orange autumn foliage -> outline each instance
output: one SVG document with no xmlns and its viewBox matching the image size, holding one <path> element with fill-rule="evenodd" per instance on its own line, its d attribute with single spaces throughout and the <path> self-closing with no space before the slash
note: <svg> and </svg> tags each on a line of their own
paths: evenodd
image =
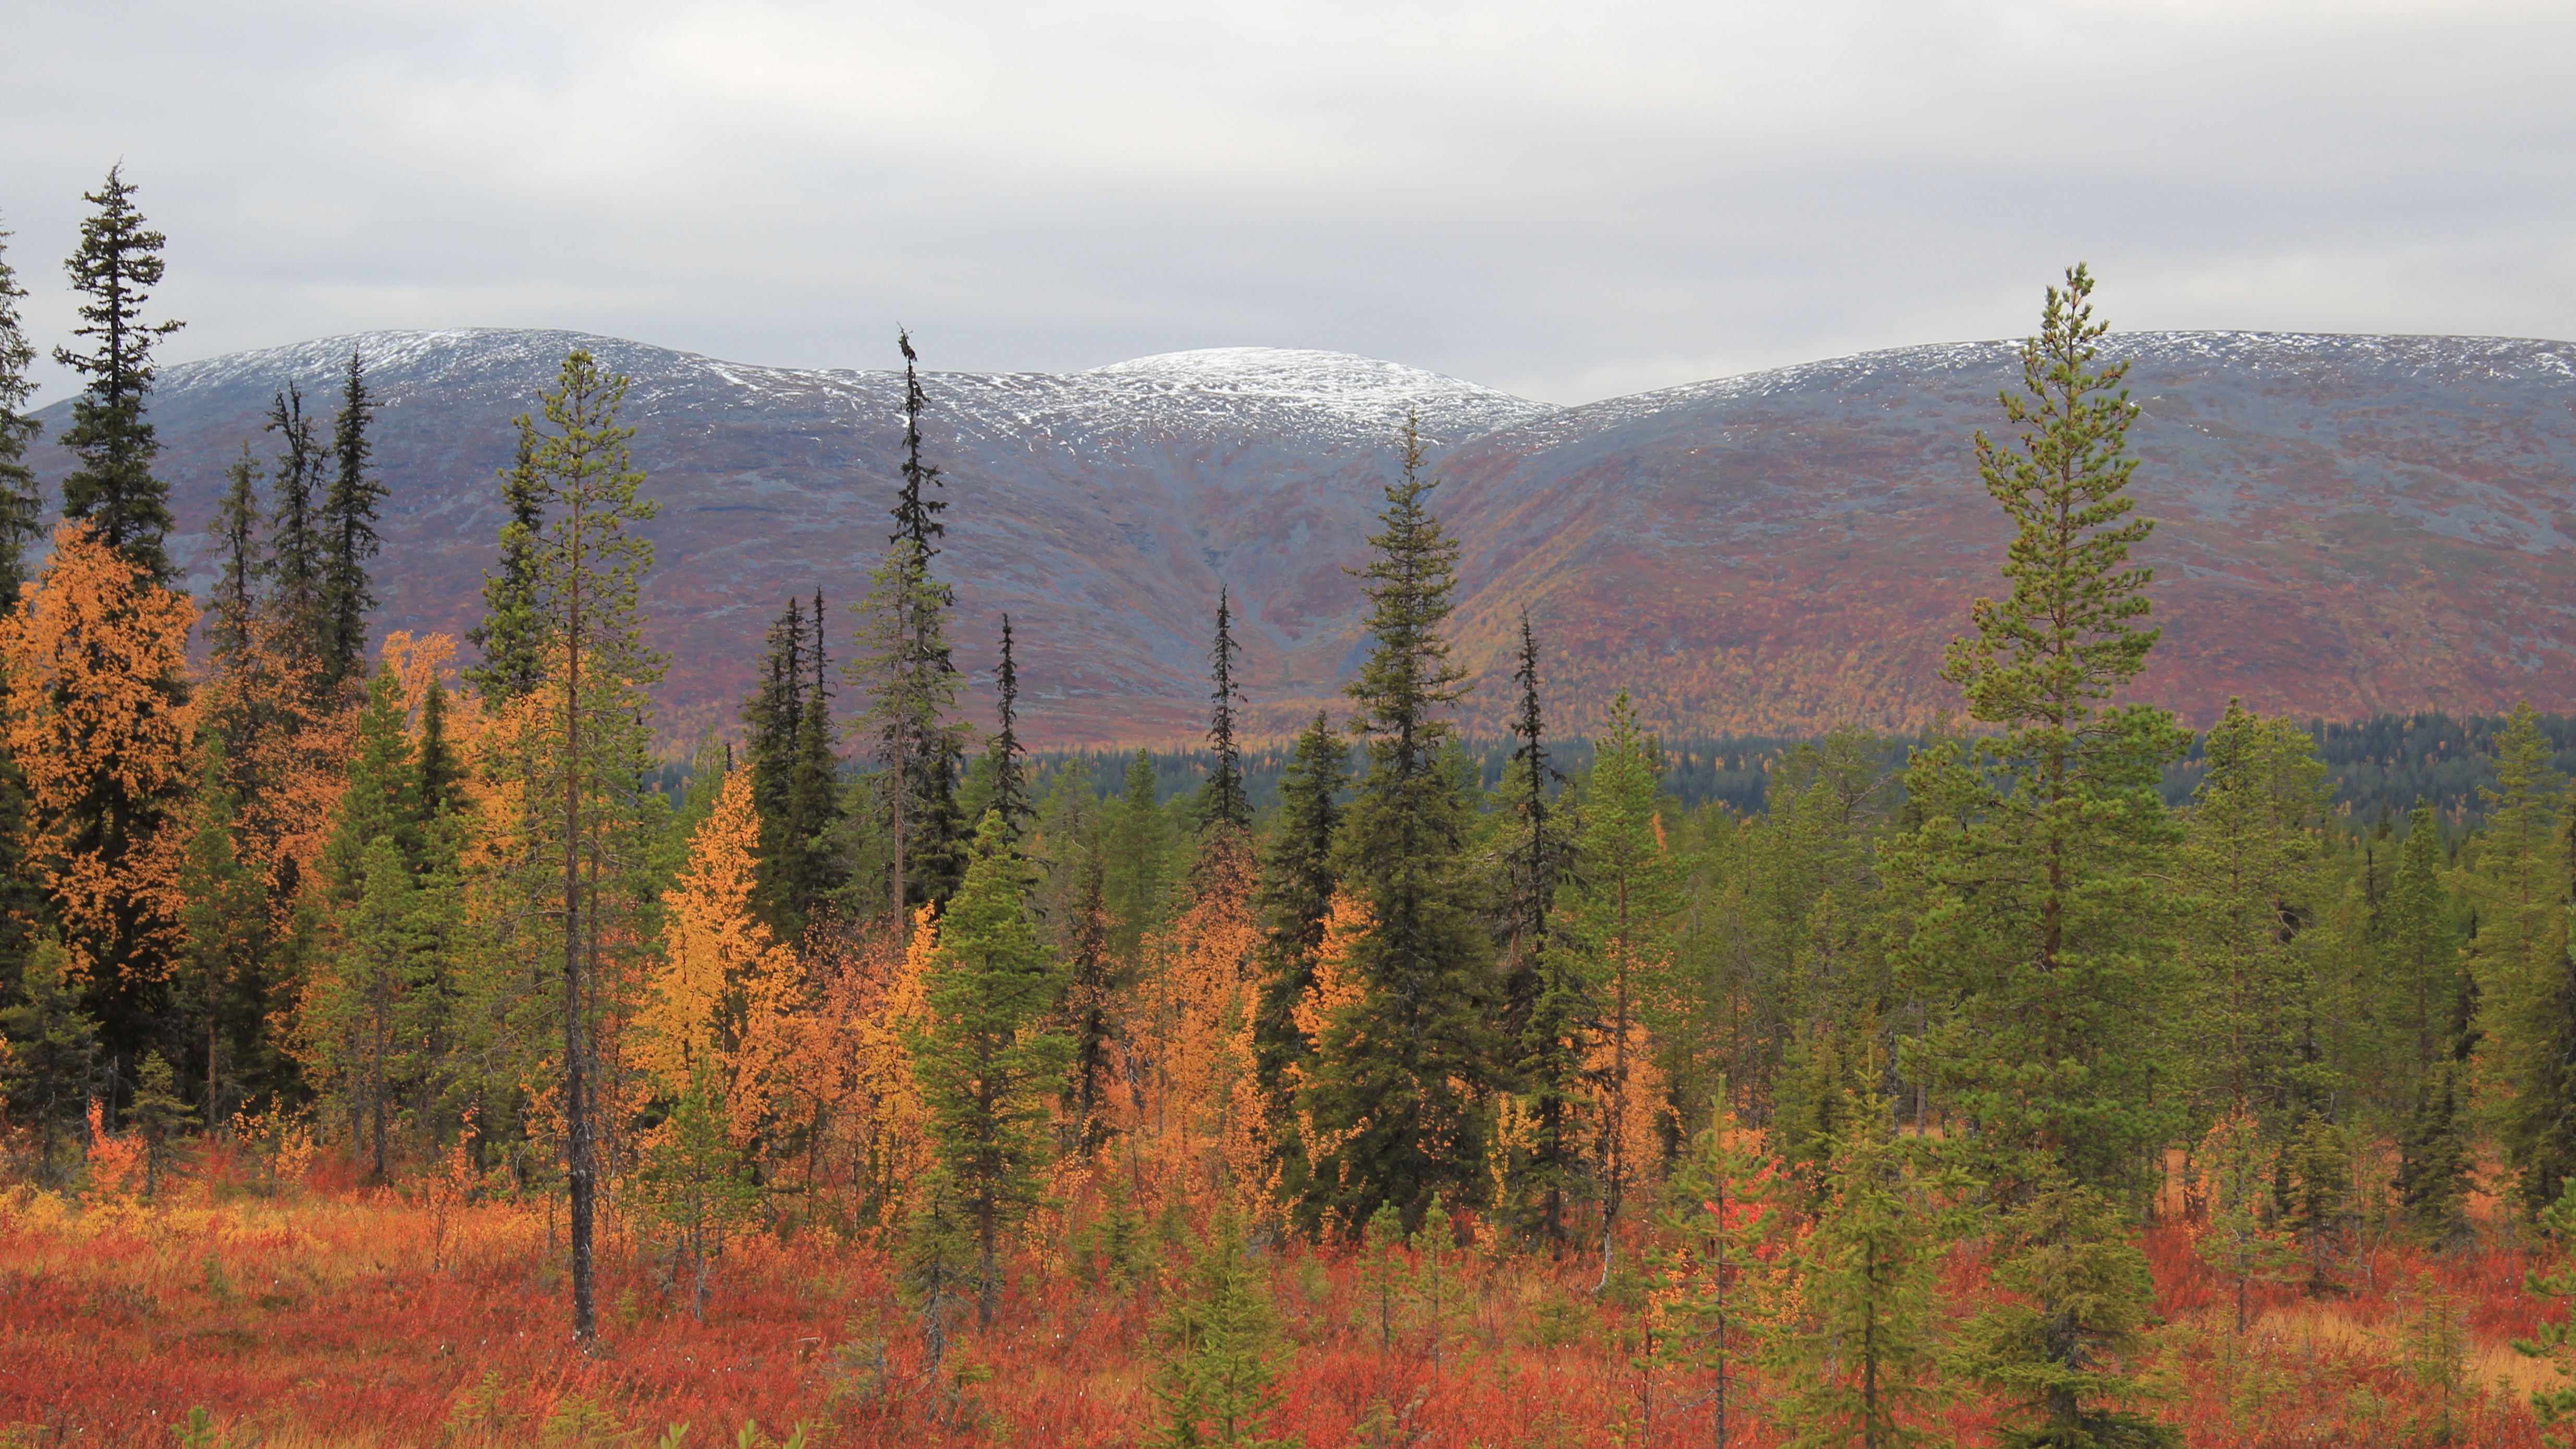
<svg viewBox="0 0 2576 1449">
<path fill-rule="evenodd" d="M 1152 1195 L 1209 1207 L 1222 1198 L 1246 1214 L 1258 1214 L 1271 1200 L 1276 1168 L 1269 1162 L 1266 1114 L 1253 1072 L 1252 1029 L 1257 988 L 1251 960 L 1261 932 L 1252 900 L 1256 886 L 1250 852 L 1240 841 L 1214 841 L 1195 872 L 1190 902 L 1169 925 L 1144 942 L 1145 983 L 1137 1005 L 1144 1019 L 1126 1034 L 1137 1047 L 1128 1112 L 1132 1173 Z"/>
<path fill-rule="evenodd" d="M 56 529 L 53 556 L 40 580 L 21 585 L 22 608 L 0 620 L 0 661 L 5 661 L 6 741 L 28 790 L 28 854 L 56 908 L 79 970 L 150 971 L 176 931 L 178 863 L 186 839 L 179 813 L 195 783 L 197 710 L 185 687 L 186 641 L 198 611 L 186 597 L 152 585 L 84 523 L 66 520 Z"/>
</svg>

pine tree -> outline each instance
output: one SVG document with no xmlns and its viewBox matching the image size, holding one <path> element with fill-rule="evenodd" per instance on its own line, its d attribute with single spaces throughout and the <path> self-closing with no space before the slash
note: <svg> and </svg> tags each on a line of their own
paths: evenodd
<svg viewBox="0 0 2576 1449">
<path fill-rule="evenodd" d="M 487 711 L 535 692 L 546 679 L 547 615 L 541 595 L 540 533 L 544 529 L 546 492 L 536 470 L 535 438 L 522 429 L 512 465 L 501 472 L 503 500 L 509 516 L 499 531 L 499 576 L 486 572 L 482 593 L 485 617 L 468 631 L 467 638 L 480 652 L 480 662 L 464 671 L 464 678 L 485 701 Z"/>
<path fill-rule="evenodd" d="M 1062 971 L 1039 941 L 1022 899 L 1021 870 L 992 811 L 978 829 L 971 863 L 944 917 L 926 995 L 933 1023 L 911 1043 L 920 1090 L 935 1125 L 935 1147 L 974 1239 L 980 1325 L 990 1327 L 999 1303 L 1002 1244 L 1040 1194 L 1039 1169 L 1047 1158 L 1047 1103 L 1072 1058 L 1072 1040 L 1048 1025 L 1062 988 Z"/>
<path fill-rule="evenodd" d="M 1714 1444 L 1726 1449 L 1733 1429 L 1731 1390 L 1738 1368 L 1751 1357 L 1745 1339 L 1758 1344 L 1763 1323 L 1761 1281 L 1770 1263 L 1760 1251 L 1775 1227 L 1776 1163 L 1763 1156 L 1735 1116 L 1722 1078 L 1714 1090 L 1709 1127 L 1696 1134 L 1673 1166 L 1658 1223 L 1673 1246 L 1660 1256 L 1658 1267 L 1673 1315 L 1685 1331 L 1673 1336 L 1673 1357 L 1712 1371 L 1711 1415 Z"/>
<path fill-rule="evenodd" d="M 1244 701 L 1236 680 L 1236 660 L 1239 648 L 1233 636 L 1229 592 L 1221 586 L 1210 657 L 1212 677 L 1211 720 L 1207 738 L 1216 759 L 1202 801 L 1201 830 L 1216 828 L 1240 833 L 1250 829 L 1252 813 L 1245 785 L 1236 731 L 1236 716 Z"/>
<path fill-rule="evenodd" d="M 16 609 L 21 585 L 26 581 L 25 548 L 43 534 L 41 487 L 25 462 L 25 449 L 41 433 L 41 424 L 24 410 L 37 389 L 27 370 L 36 356 L 23 331 L 17 305 L 28 295 L 5 258 L 8 232 L 0 229 L 0 614 Z"/>
<path fill-rule="evenodd" d="M 182 944 L 176 955 L 176 988 L 186 1014 L 196 1019 L 194 1036 L 204 1049 L 201 1106 L 210 1131 L 226 1120 L 239 1092 L 225 1080 L 261 1047 L 273 983 L 265 979 L 270 904 L 261 874 L 241 862 L 236 851 L 237 803 L 226 783 L 227 770 L 221 737 L 206 740 L 201 777 L 192 806 L 194 825 L 178 875 Z"/>
<path fill-rule="evenodd" d="M 1472 811 L 1461 782 L 1441 758 L 1454 729 L 1444 712 L 1463 695 L 1464 671 L 1452 662 L 1442 628 L 1452 611 L 1458 550 L 1430 511 L 1422 441 L 1408 422 L 1400 479 L 1389 486 L 1365 579 L 1372 648 L 1347 692 L 1355 702 L 1352 729 L 1367 741 L 1368 760 L 1333 856 L 1342 887 L 1364 906 L 1370 926 L 1351 953 L 1362 997 L 1326 1023 L 1303 1104 L 1316 1132 L 1307 1211 L 1335 1214 L 1353 1228 L 1389 1201 L 1415 1222 L 1433 1192 L 1467 1208 L 1482 1200 L 1490 1092 L 1507 1054 L 1492 1027 L 1491 942 L 1477 921 L 1465 851 Z"/>
<path fill-rule="evenodd" d="M 144 1197 L 156 1197 L 161 1179 L 169 1169 L 177 1136 L 197 1116 L 179 1096 L 175 1070 L 158 1050 L 148 1051 L 137 1071 L 136 1090 L 124 1113 L 126 1125 L 143 1137 L 145 1169 Z"/>
<path fill-rule="evenodd" d="M 1596 1140 L 1593 1156 L 1600 1193 L 1605 1275 L 1624 1198 L 1654 1162 L 1663 1134 L 1655 1117 L 1662 1105 L 1646 1040 L 1646 1015 L 1661 992 L 1668 945 L 1660 922 L 1672 907 L 1669 865 L 1659 835 L 1654 800 L 1658 771 L 1625 689 L 1611 701 L 1611 733 L 1594 741 L 1594 765 L 1584 792 L 1581 849 L 1587 870 L 1560 908 L 1568 941 L 1554 983 L 1561 993 L 1582 990 L 1597 1014 L 1587 1022 L 1584 1068 Z"/>
<path fill-rule="evenodd" d="M 998 730 L 988 745 L 991 781 L 989 807 L 998 813 L 1007 838 L 1017 844 L 1035 816 L 1026 776 L 1025 749 L 1019 739 L 1016 727 L 1018 676 L 1014 655 L 1014 637 L 1009 614 L 1001 617 L 1001 643 L 996 675 Z"/>
<path fill-rule="evenodd" d="M 673 1267 L 689 1284 L 692 1318 L 702 1323 L 715 1268 L 730 1237 L 759 1211 L 760 1190 L 741 1164 L 727 1117 L 724 1096 L 708 1063 L 700 1062 L 691 1070 L 688 1083 L 641 1162 L 636 1181 L 649 1213 L 671 1234 Z"/>
<path fill-rule="evenodd" d="M 164 234 L 147 229 L 119 166 L 111 169 L 100 192 L 83 194 L 97 211 L 82 223 L 80 247 L 65 264 L 75 288 L 87 295 L 74 336 L 95 339 L 90 352 L 56 347 L 54 360 L 86 379 L 61 442 L 80 462 L 62 484 L 63 516 L 93 524 L 103 542 L 133 564 L 151 585 L 167 589 L 176 579 L 163 545 L 171 523 L 166 484 L 151 474 L 160 447 L 145 409 L 154 378 L 151 350 L 155 341 L 180 329 L 178 321 L 143 322 L 150 289 L 162 281 Z"/>
<path fill-rule="evenodd" d="M 561 905 L 524 939 L 561 964 L 553 980 L 564 1076 L 560 1098 L 570 1210 L 574 1332 L 584 1342 L 595 1336 L 591 1242 L 600 1174 L 595 1031 L 646 932 L 637 923 L 652 910 L 653 796 L 647 788 L 649 713 L 645 692 L 663 674 L 664 658 L 642 646 L 638 596 L 654 547 L 637 529 L 655 515 L 656 505 L 638 496 L 645 475 L 634 467 L 628 443 L 634 429 L 617 421 L 628 380 L 603 375 L 589 353 L 575 349 L 563 362 L 556 387 L 542 398 L 542 420 L 518 418 L 529 509 L 542 525 L 530 531 L 516 518 L 503 530 L 527 548 L 529 626 L 516 637 L 540 645 L 549 674 L 540 689 L 542 709 L 521 716 L 522 736 L 504 746 L 531 814 L 530 897 L 542 870 Z"/>
<path fill-rule="evenodd" d="M 2509 1092 L 2496 1108 L 2497 1139 L 2524 1206 L 2534 1210 L 2553 1199 L 2562 1181 L 2576 1175 L 2576 1009 L 2568 950 L 2568 854 L 2565 825 L 2566 782 L 2550 765 L 2551 747 L 2527 701 L 2518 705 L 2495 742 L 2497 786 L 2480 790 L 2490 809 L 2468 891 L 2478 913 L 2476 935 L 2467 948 L 2479 995 L 2480 1052 Z"/>
<path fill-rule="evenodd" d="M 56 938 L 39 939 L 19 973 L 15 998 L 0 1007 L 0 1033 L 9 1048 L 0 1058 L 0 1095 L 5 1098 L 11 1121 L 32 1131 L 41 1176 L 54 1180 L 60 1148 L 77 1132 L 84 1108 L 97 1093 L 101 1051 L 97 1021 L 82 1009 L 75 957 Z"/>
<path fill-rule="evenodd" d="M 367 431 L 376 405 L 365 382 L 362 356 L 353 348 L 345 373 L 342 400 L 332 424 L 331 456 L 334 469 L 317 518 L 322 541 L 319 601 L 326 687 L 335 687 L 359 673 L 366 651 L 368 617 L 377 603 L 367 566 L 382 548 L 376 525 L 379 507 L 389 492 L 374 474 Z"/>
<path fill-rule="evenodd" d="M 1301 1441 L 1295 1436 L 1269 1437 L 1264 1430 L 1285 1399 L 1277 1384 L 1281 1367 L 1277 1326 L 1263 1274 L 1245 1251 L 1243 1221 L 1229 1208 L 1220 1210 L 1175 1281 L 1169 1306 L 1154 1327 L 1167 1356 L 1151 1388 L 1166 1412 L 1165 1426 L 1150 1443 L 1162 1449 L 1291 1449 Z"/>
<path fill-rule="evenodd" d="M 2319 852 L 2316 835 L 2329 803 L 2325 769 L 2306 730 L 2289 722 L 2260 719 L 2234 703 L 2206 738 L 2204 778 L 2190 812 L 2176 877 L 2192 902 L 2183 933 L 2183 950 L 2200 975 L 2195 1034 L 2202 1040 L 2214 1103 L 2283 1125 L 2326 1085 L 2303 1059 L 2301 1039 L 2316 1005 L 2307 925 L 2317 913 Z"/>
<path fill-rule="evenodd" d="M 2410 1079 L 2419 1081 L 2449 1057 L 2455 1043 L 2446 1018 L 2463 985 L 2459 927 L 2442 875 L 2443 851 L 2434 811 L 2419 798 L 2410 816 L 2386 893 L 2380 902 L 2379 998 L 2373 1002 L 2374 1014 L 2397 1034 L 2396 1049 Z"/>
<path fill-rule="evenodd" d="M 1942 671 L 2000 736 L 1917 748 L 1905 779 L 1909 811 L 1919 823 L 1882 849 L 1907 987 L 1934 1005 L 1934 1019 L 1900 1056 L 1906 1076 L 1935 1088 L 1965 1128 L 1942 1139 L 1956 1166 L 1986 1181 L 1999 1206 L 2016 1210 L 1999 1275 L 2035 1296 L 2030 1307 L 1990 1311 L 1973 1327 L 1987 1345 L 1980 1375 L 2020 1397 L 2040 1422 L 2012 1433 L 2031 1444 L 2092 1432 L 2152 1443 L 2168 1432 L 2099 1405 L 2123 1393 L 2119 1375 L 2086 1354 L 2132 1337 L 2150 1296 L 2146 1265 L 2108 1203 L 2141 1197 L 2151 1155 L 2179 1129 L 2170 1033 L 2184 988 L 2164 943 L 2168 926 L 2159 886 L 2173 834 L 2158 793 L 2162 765 L 2182 754 L 2187 737 L 2162 710 L 2105 704 L 2143 669 L 2159 631 L 2143 627 L 2151 571 L 2127 562 L 2153 525 L 2130 517 L 2125 432 L 2138 411 L 2118 389 L 2126 364 L 2096 366 L 2104 324 L 2091 320 L 2091 278 L 2080 265 L 2047 294 L 2040 334 L 2023 346 L 2024 396 L 2004 395 L 2005 415 L 2026 427 L 2016 451 L 1976 437 L 1981 478 L 2017 528 L 2004 569 L 2013 593 L 1972 606 L 1973 636 L 1952 641 Z"/>
<path fill-rule="evenodd" d="M 2467 1232 L 2465 1209 L 2475 1164 L 2467 1136 L 2456 1063 L 2445 1061 L 2425 1072 L 2418 1086 L 2416 1102 L 2399 1134 L 2400 1164 L 2394 1183 L 2407 1222 L 2422 1239 L 2437 1246 L 2451 1246 Z"/>
<path fill-rule="evenodd" d="M 1834 1145 L 1826 1195 L 1814 1227 L 1795 1252 L 1796 1301 L 1804 1312 L 1775 1331 L 1764 1352 L 1765 1365 L 1788 1390 L 1774 1411 L 1775 1421 L 1790 1429 L 1788 1449 L 1894 1449 L 1938 1440 L 1922 1423 L 1938 1400 L 1936 1306 L 1932 1289 L 1942 1258 L 1940 1234 L 1925 1195 L 1929 1184 L 1908 1173 L 1885 1101 L 1870 1094 L 1854 1101 L 1847 1135 Z"/>
</svg>

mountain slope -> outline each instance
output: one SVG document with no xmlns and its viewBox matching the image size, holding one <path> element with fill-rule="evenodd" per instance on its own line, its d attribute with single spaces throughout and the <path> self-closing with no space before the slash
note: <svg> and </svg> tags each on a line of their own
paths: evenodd
<svg viewBox="0 0 2576 1449">
<path fill-rule="evenodd" d="M 1528 606 L 1548 647 L 1553 718 L 1570 730 L 1598 725 L 1612 689 L 1629 687 L 1667 732 L 1808 731 L 1840 722 L 1907 727 L 1954 706 L 1937 661 L 1974 595 L 1998 591 L 2003 522 L 1973 476 L 1970 433 L 2003 424 L 1994 395 L 2019 375 L 2011 344 L 1973 343 L 1876 353 L 1561 409 L 1369 358 L 1254 348 L 1177 353 L 1071 374 L 929 374 L 926 439 L 951 505 L 941 571 L 958 584 L 958 659 L 979 682 L 1003 611 L 1021 640 L 1027 726 L 1044 745 L 1190 737 L 1203 717 L 1205 635 L 1220 578 L 1236 592 L 1257 727 L 1285 731 L 1333 701 L 1362 643 L 1354 579 L 1408 413 L 1433 442 L 1437 506 L 1464 546 L 1458 656 L 1481 676 L 1469 718 L 1499 726 L 1518 611 Z M 2262 709 L 2332 717 L 2422 706 L 2576 708 L 2576 346 L 2496 339 L 2130 333 L 2110 340 L 2133 364 L 2140 508 L 2162 524 L 2144 551 L 2165 641 L 2142 691 L 2205 721 L 2233 694 Z M 377 453 L 391 488 L 381 626 L 460 632 L 478 616 L 511 431 L 573 345 L 634 378 L 626 412 L 663 513 L 649 528 L 661 551 L 646 597 L 658 645 L 674 654 L 663 723 L 673 739 L 731 716 L 765 626 L 791 592 L 855 599 L 883 541 L 901 430 L 897 373 L 764 369 L 577 333 L 491 330 L 365 334 L 166 368 L 153 404 L 183 529 L 203 526 L 223 462 L 245 438 L 264 456 L 260 413 L 290 378 L 323 410 L 350 347 L 362 348 L 382 398 Z M 40 476 L 59 477 L 68 461 L 47 449 Z"/>
</svg>

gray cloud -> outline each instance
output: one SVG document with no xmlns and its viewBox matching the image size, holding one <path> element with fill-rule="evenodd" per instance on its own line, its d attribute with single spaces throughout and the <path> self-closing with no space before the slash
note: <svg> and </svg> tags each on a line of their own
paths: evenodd
<svg viewBox="0 0 2576 1449">
<path fill-rule="evenodd" d="M 1060 370 L 1194 346 L 1262 343 L 1364 351 L 1563 403 L 1872 347 L 2025 331 L 2057 267 L 2089 258 L 2116 325 L 2576 335 L 2576 110 L 2562 76 L 2576 18 L 2562 3 L 2233 0 L 1906 0 L 1831 4 L 1171 3 L 742 4 L 565 3 L 97 3 L 17 16 L 0 101 L 0 211 L 44 341 L 70 326 L 60 272 L 89 187 L 120 157 L 169 245 L 173 360 L 368 327 L 569 326 L 778 365 L 882 366 L 897 318 L 914 327 L 939 367 Z"/>
</svg>

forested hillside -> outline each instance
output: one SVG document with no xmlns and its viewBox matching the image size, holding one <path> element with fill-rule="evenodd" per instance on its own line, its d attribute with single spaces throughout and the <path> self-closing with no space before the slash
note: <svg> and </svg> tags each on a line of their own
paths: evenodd
<svg viewBox="0 0 2576 1449">
<path fill-rule="evenodd" d="M 1460 706 L 1475 733 L 1499 738 L 1509 711 L 1509 656 L 1523 607 L 1550 642 L 1567 728 L 1597 732 L 1612 691 L 1629 687 L 1647 726 L 1665 736 L 1812 736 L 1846 725 L 1911 735 L 1957 703 L 1932 666 L 2006 537 L 1977 485 L 1969 444 L 2017 368 L 2011 343 L 1901 349 L 1559 410 L 1395 364 L 1337 354 L 1244 348 L 1172 354 L 1067 375 L 924 373 L 925 422 L 953 508 L 942 555 L 970 697 L 989 712 L 999 615 L 1018 620 L 1025 728 L 1041 746 L 1172 745 L 1196 738 L 1200 639 L 1220 586 L 1232 591 L 1254 733 L 1282 741 L 1346 682 L 1363 646 L 1362 613 L 1342 570 L 1360 564 L 1407 415 L 1416 416 L 1461 554 L 1456 640 L 1477 687 Z M 2576 586 L 2568 345 L 2502 339 L 2113 333 L 2105 355 L 2131 360 L 2140 509 L 2161 522 L 2139 557 L 2158 568 L 2166 640 L 2141 687 L 2204 727 L 2237 695 L 2269 714 L 2336 720 L 2431 710 L 2499 716 L 2526 696 L 2545 711 L 2576 710 L 2576 638 L 2553 602 Z M 472 626 L 501 514 L 492 481 L 513 448 L 510 424 L 574 346 L 632 381 L 630 412 L 662 512 L 638 527 L 661 551 L 644 593 L 649 640 L 673 659 L 656 699 L 663 748 L 681 753 L 708 722 L 730 727 L 764 625 L 794 593 L 840 609 L 866 587 L 902 426 L 898 374 L 749 367 L 603 337 L 491 330 L 366 334 L 168 367 L 153 394 L 179 558 L 199 591 L 214 577 L 198 538 L 222 491 L 223 468 L 289 386 L 324 397 L 353 351 L 365 355 L 379 407 L 371 443 L 386 497 L 378 629 L 459 635 Z M 40 474 L 58 476 L 64 404 L 31 454 Z"/>
<path fill-rule="evenodd" d="M 769 1443 L 2056 1445 L 2537 1442 L 2576 1401 L 2571 803 L 2563 727 L 2458 661 L 2456 714 L 2338 726 L 2231 702 L 2198 729 L 2167 604 L 2209 573 L 2158 568 L 2157 458 L 2081 266 L 2052 287 L 1985 425 L 1963 437 L 1986 517 L 1942 545 L 1972 595 L 1919 644 L 1948 716 L 1893 740 L 1868 694 L 1811 739 L 1666 740 L 1642 705 L 1673 681 L 1573 625 L 1563 608 L 1609 611 L 1625 564 L 1590 554 L 1500 625 L 1468 562 L 1499 537 L 1471 458 L 1404 424 L 1352 571 L 1310 617 L 1354 619 L 1339 691 L 1281 700 L 1230 588 L 1206 598 L 1187 651 L 1202 764 L 1178 791 L 1151 754 L 1032 756 L 1039 669 L 1023 656 L 1062 616 L 994 609 L 988 649 L 956 572 L 976 498 L 907 334 L 863 583 L 766 612 L 726 737 L 699 711 L 684 778 L 664 761 L 656 463 L 636 382 L 577 345 L 522 400 L 482 502 L 491 563 L 451 606 L 465 634 L 376 632 L 388 543 L 380 393 L 363 349 L 311 394 L 282 390 L 228 459 L 204 543 L 182 552 L 153 409 L 162 241 L 112 172 L 71 269 L 85 306 L 61 470 L 33 467 L 16 315 L 0 321 L 0 837 L 5 1433 L 113 1443 Z M 1592 480 L 1591 512 L 1645 568 L 1647 490 Z"/>
</svg>

